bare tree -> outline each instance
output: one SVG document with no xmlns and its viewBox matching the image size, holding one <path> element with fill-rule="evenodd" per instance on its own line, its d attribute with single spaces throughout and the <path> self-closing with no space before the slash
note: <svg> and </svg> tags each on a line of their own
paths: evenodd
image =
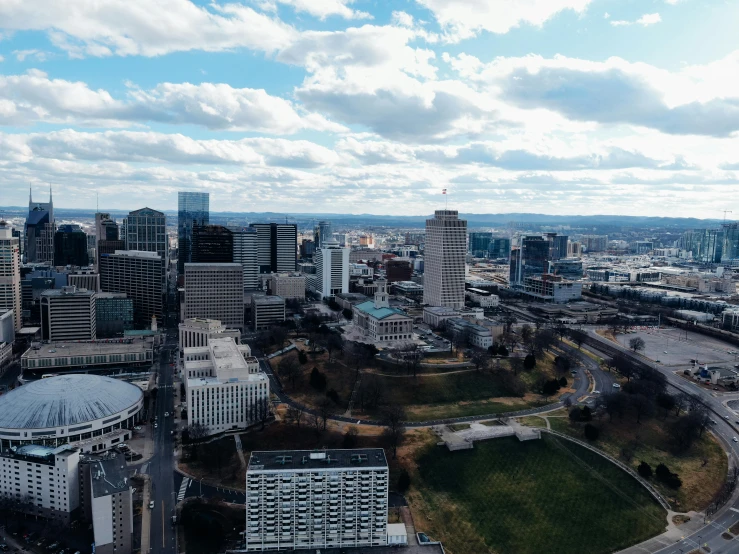
<svg viewBox="0 0 739 554">
<path fill-rule="evenodd" d="M 326 431 L 328 421 L 333 413 L 333 405 L 331 401 L 327 396 L 321 402 L 318 408 L 319 417 L 321 421 L 322 431 Z"/>
<path fill-rule="evenodd" d="M 287 409 L 286 415 L 286 419 L 290 422 L 295 424 L 299 428 L 302 421 L 304 412 L 304 407 L 299 404 L 297 405 L 289 405 Z"/>
<path fill-rule="evenodd" d="M 311 427 L 313 428 L 317 438 L 321 436 L 323 429 L 322 420 L 320 415 L 317 411 L 309 414 L 308 420 Z"/>
<path fill-rule="evenodd" d="M 327 351 L 329 356 L 328 360 L 329 362 L 333 361 L 333 353 L 342 349 L 344 341 L 341 336 L 335 333 L 330 333 L 326 338 L 324 342 L 324 346 Z"/>
<path fill-rule="evenodd" d="M 479 350 L 475 351 L 469 361 L 473 364 L 477 371 L 481 371 L 486 370 L 490 362 L 489 358 L 485 352 Z"/>
<path fill-rule="evenodd" d="M 629 340 L 629 348 L 635 353 L 644 350 L 645 346 L 645 341 L 640 337 L 634 337 Z"/>
<path fill-rule="evenodd" d="M 517 357 L 509 358 L 509 362 L 511 370 L 512 370 L 514 375 L 518 375 L 524 367 L 524 363 L 522 358 Z"/>
<path fill-rule="evenodd" d="M 579 329 L 573 329 L 568 333 L 571 339 L 578 347 L 578 349 L 581 349 L 582 345 L 587 339 L 587 333 Z"/>
<path fill-rule="evenodd" d="M 284 346 L 288 335 L 288 331 L 285 327 L 279 326 L 273 326 L 270 330 L 270 334 L 272 339 L 278 347 L 278 350 L 281 350 Z"/>
<path fill-rule="evenodd" d="M 288 354 L 280 361 L 277 367 L 280 376 L 286 379 L 290 382 L 290 385 L 294 390 L 296 381 L 301 373 L 300 364 L 296 357 L 291 354 Z"/>
<path fill-rule="evenodd" d="M 386 427 L 383 436 L 386 440 L 393 451 L 393 457 L 397 457 L 397 448 L 403 442 L 405 431 L 404 422 L 406 418 L 406 414 L 404 408 L 399 405 L 393 405 L 383 412 L 382 417 L 382 421 Z"/>
<path fill-rule="evenodd" d="M 396 350 L 395 355 L 402 363 L 408 374 L 412 373 L 415 378 L 422 359 L 422 354 L 417 343 L 411 342 L 407 342 L 403 344 Z"/>
</svg>

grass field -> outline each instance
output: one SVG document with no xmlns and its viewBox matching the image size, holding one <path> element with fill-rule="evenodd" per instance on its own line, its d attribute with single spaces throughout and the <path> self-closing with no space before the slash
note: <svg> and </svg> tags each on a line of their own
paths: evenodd
<svg viewBox="0 0 739 554">
<path fill-rule="evenodd" d="M 686 452 L 676 455 L 672 450 L 670 440 L 666 430 L 675 418 L 671 416 L 664 420 L 654 418 L 643 420 L 641 424 L 636 424 L 631 416 L 627 414 L 621 422 L 616 418 L 610 423 L 607 418 L 593 422 L 601 431 L 599 439 L 592 445 L 635 468 L 643 461 L 649 463 L 653 469 L 660 463 L 664 463 L 683 480 L 683 486 L 676 490 L 672 489 L 653 479 L 653 484 L 672 504 L 676 511 L 700 510 L 706 507 L 723 485 L 727 471 L 727 460 L 723 449 L 708 432 Z M 583 424 L 571 424 L 568 418 L 549 418 L 552 429 L 583 440 L 584 436 L 582 428 Z M 631 460 L 624 457 L 624 450 L 631 452 Z"/>
<path fill-rule="evenodd" d="M 660 533 L 666 526 L 666 513 L 635 480 L 596 454 L 545 434 L 541 439 L 521 443 L 514 438 L 477 443 L 472 450 L 453 452 L 433 446 L 426 447 L 417 458 L 410 497 L 417 530 L 425 531 L 434 539 L 441 540 L 448 552 L 455 554 L 476 554 L 492 552 L 499 554 L 571 554 L 577 552 L 596 554 L 612 552 Z"/>
</svg>

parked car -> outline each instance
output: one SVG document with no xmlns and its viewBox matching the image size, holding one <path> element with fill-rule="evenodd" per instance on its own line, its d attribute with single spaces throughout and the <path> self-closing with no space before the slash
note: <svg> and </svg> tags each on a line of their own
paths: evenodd
<svg viewBox="0 0 739 554">
<path fill-rule="evenodd" d="M 618 383 L 613 383 L 612 387 L 616 389 L 620 389 L 621 387 L 622 386 Z"/>
<path fill-rule="evenodd" d="M 170 413 L 169 415 L 169 412 L 165 412 L 164 417 L 169 417 Z"/>
<path fill-rule="evenodd" d="M 733 437 L 732 439 L 735 443 L 739 442 L 739 439 L 737 437 Z"/>
<path fill-rule="evenodd" d="M 153 500 L 149 502 L 149 508 L 152 509 L 154 508 L 155 504 L 155 503 Z"/>
</svg>

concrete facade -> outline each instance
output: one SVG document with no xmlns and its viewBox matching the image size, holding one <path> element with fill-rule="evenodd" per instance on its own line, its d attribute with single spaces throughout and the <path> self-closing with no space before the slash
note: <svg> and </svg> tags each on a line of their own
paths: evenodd
<svg viewBox="0 0 739 554">
<path fill-rule="evenodd" d="M 59 290 L 55 289 L 42 292 L 40 300 L 41 308 L 42 339 L 52 341 L 88 341 L 96 339 L 96 293 L 85 289 L 79 290 L 74 286 L 66 286 Z"/>
<path fill-rule="evenodd" d="M 17 332 L 22 326 L 22 301 L 21 290 L 20 261 L 19 238 L 12 236 L 12 227 L 4 221 L 0 221 L 0 310 L 13 310 L 14 327 Z"/>
<path fill-rule="evenodd" d="M 425 262 L 423 303 L 432 306 L 438 306 L 456 308 L 464 307 L 465 297 L 465 265 L 467 230 L 467 221 L 458 219 L 458 212 L 454 210 L 436 210 L 434 218 L 426 221 L 426 233 L 424 257 Z"/>
<path fill-rule="evenodd" d="M 240 329 L 244 329 L 243 270 L 239 263 L 219 263 L 217 264 L 185 264 L 185 303 L 182 315 L 183 319 L 197 318 L 218 320 L 226 326 Z"/>
</svg>

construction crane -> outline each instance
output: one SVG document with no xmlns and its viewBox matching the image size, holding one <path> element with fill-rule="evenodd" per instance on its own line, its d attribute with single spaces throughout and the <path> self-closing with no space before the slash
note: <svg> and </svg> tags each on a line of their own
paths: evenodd
<svg viewBox="0 0 739 554">
<path fill-rule="evenodd" d="M 724 219 L 723 223 L 726 224 L 726 214 L 729 213 L 733 213 L 732 210 L 723 210 L 724 215 Z"/>
</svg>

